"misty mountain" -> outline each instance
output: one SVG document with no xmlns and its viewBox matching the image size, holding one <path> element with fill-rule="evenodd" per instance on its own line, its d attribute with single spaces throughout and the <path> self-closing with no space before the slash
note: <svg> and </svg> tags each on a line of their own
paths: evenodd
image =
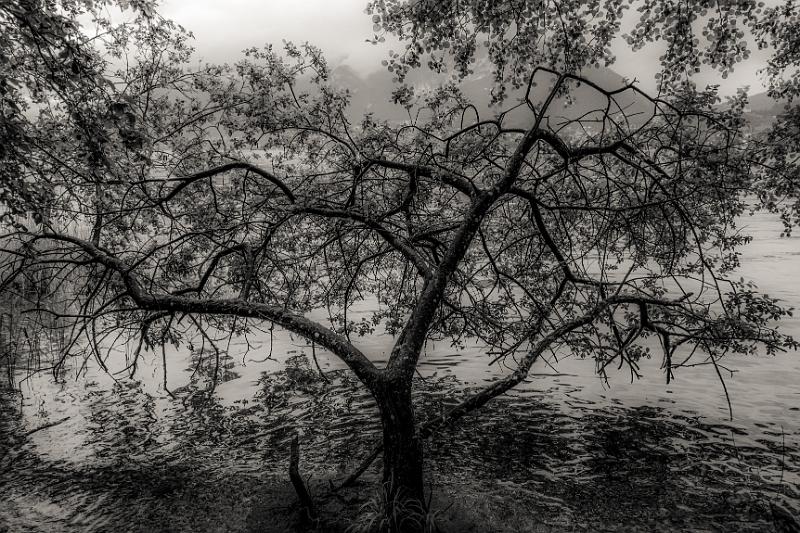
<svg viewBox="0 0 800 533">
<path fill-rule="evenodd" d="M 781 112 L 786 103 L 786 100 L 777 100 L 769 96 L 766 92 L 748 96 L 748 107 L 751 113 L 768 114 L 776 115 Z"/>
<path fill-rule="evenodd" d="M 760 131 L 766 129 L 774 122 L 776 117 L 783 112 L 787 102 L 784 100 L 778 100 L 774 99 L 765 92 L 749 96 L 746 114 L 747 119 L 754 131 Z"/>
</svg>

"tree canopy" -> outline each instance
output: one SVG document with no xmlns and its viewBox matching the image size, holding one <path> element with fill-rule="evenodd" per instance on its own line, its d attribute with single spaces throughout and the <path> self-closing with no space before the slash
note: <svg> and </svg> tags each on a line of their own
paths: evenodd
<svg viewBox="0 0 800 533">
<path fill-rule="evenodd" d="M 376 42 L 389 33 L 405 42 L 403 51 L 390 51 L 387 65 L 401 80 L 409 70 L 425 66 L 433 70 L 451 70 L 459 78 L 467 77 L 475 65 L 487 59 L 493 65 L 497 100 L 503 100 L 509 85 L 518 88 L 525 85 L 532 70 L 537 66 L 546 65 L 564 72 L 577 73 L 588 67 L 610 66 L 616 60 L 613 50 L 614 40 L 621 38 L 636 51 L 651 43 L 659 43 L 664 52 L 660 55 L 662 84 L 669 85 L 682 81 L 704 68 L 717 70 L 725 78 L 739 62 L 749 57 L 754 43 L 760 48 L 770 45 L 775 48 L 775 70 L 770 69 L 771 76 L 784 76 L 787 64 L 780 61 L 791 47 L 789 36 L 795 21 L 795 7 L 791 2 L 770 7 L 757 0 L 731 1 L 701 0 L 692 2 L 660 1 L 606 0 L 602 2 L 505 0 L 497 2 L 474 1 L 376 0 L 369 3 L 366 10 L 373 18 Z"/>
<path fill-rule="evenodd" d="M 699 0 L 694 2 L 614 0 L 601 2 L 508 0 L 499 2 L 376 0 L 368 3 L 366 10 L 374 24 L 373 43 L 383 42 L 388 35 L 399 38 L 404 45 L 400 51 L 390 51 L 384 63 L 401 84 L 411 71 L 422 68 L 451 75 L 455 80 L 464 80 L 488 62 L 492 67 L 494 82 L 491 92 L 494 103 L 517 98 L 534 68 L 545 65 L 566 73 L 581 73 L 592 67 L 614 66 L 614 42 L 623 39 L 634 51 L 649 47 L 659 47 L 658 93 L 666 95 L 680 90 L 683 84 L 693 85 L 696 73 L 715 71 L 724 81 L 737 65 L 749 59 L 754 50 L 767 51 L 766 65 L 759 71 L 771 97 L 786 103 L 786 108 L 771 125 L 762 145 L 753 148 L 756 160 L 766 172 L 764 186 L 758 190 L 762 205 L 781 214 L 787 234 L 800 219 L 797 184 L 798 170 L 793 149 L 800 141 L 796 98 L 800 92 L 800 63 L 796 38 L 800 17 L 795 1 L 733 1 Z"/>
<path fill-rule="evenodd" d="M 402 74 L 428 52 L 435 70 L 437 49 L 453 54 L 458 73 L 467 74 L 481 34 L 487 34 L 498 87 L 507 82 L 523 88 L 524 97 L 493 116 L 481 115 L 452 83 L 423 94 L 409 90 L 401 99 L 414 112 L 406 123 L 390 123 L 369 115 L 355 121 L 347 114 L 349 92 L 330 83 L 328 66 L 320 50 L 308 44 L 248 49 L 237 64 L 188 69 L 188 34 L 143 7 L 135 23 L 107 29 L 102 51 L 76 31 L 74 13 L 93 4 L 61 4 L 65 25 L 51 37 L 41 3 L 38 33 L 31 33 L 20 3 L 2 8 L 4 26 L 16 28 L 0 42 L 4 54 L 19 44 L 29 54 L 45 53 L 44 70 L 29 71 L 31 62 L 4 64 L 14 74 L 4 79 L 4 169 L 13 184 L 4 198 L 12 213 L 38 212 L 37 224 L 5 233 L 0 283 L 8 291 L 23 277 L 66 281 L 27 294 L 33 310 L 69 322 L 72 341 L 62 356 L 79 352 L 103 362 L 111 345 L 126 342 L 141 348 L 189 341 L 216 327 L 240 336 L 270 323 L 303 337 L 341 359 L 376 397 L 384 428 L 384 476 L 392 491 L 422 503 L 422 439 L 436 425 L 458 418 L 525 380 L 536 361 L 551 351 L 569 351 L 593 360 L 601 376 L 615 365 L 627 367 L 634 378 L 656 340 L 667 382 L 692 363 L 714 366 L 728 352 L 778 351 L 797 346 L 775 329 L 775 321 L 791 311 L 734 275 L 740 246 L 749 240 L 736 225 L 753 198 L 795 193 L 763 168 L 778 164 L 793 168 L 793 148 L 752 136 L 742 115 L 747 100 L 743 92 L 720 107 L 717 91 L 674 82 L 663 93 L 650 96 L 632 84 L 607 89 L 580 73 L 581 67 L 610 59 L 608 43 L 620 30 L 619 16 L 626 3 L 476 2 L 423 2 L 373 2 L 369 8 L 379 28 L 410 37 L 410 47 L 390 65 Z M 780 44 L 786 39 L 784 20 L 751 2 L 720 3 L 721 19 L 707 22 L 709 44 L 695 54 L 693 17 L 703 17 L 703 1 L 691 16 L 671 2 L 644 2 L 633 43 L 660 36 L 671 44 L 664 68 L 691 70 L 705 62 L 725 72 L 747 53 L 741 48 L 723 48 L 740 22 Z M 417 421 L 412 402 L 414 372 L 426 341 L 476 339 L 485 347 L 487 363 L 503 363 L 510 372 L 435 420 Z M 396 336 L 388 364 L 379 367 L 358 346 L 358 336 L 386 331 Z M 563 94 L 602 102 L 596 109 L 574 116 L 553 103 Z M 769 68 L 784 74 L 794 52 L 773 44 L 777 52 Z M 371 313 L 356 315 L 354 305 L 372 297 L 378 302 Z M 773 86 L 782 95 L 793 95 L 794 77 Z M 123 61 L 118 69 L 100 58 L 101 51 Z M 543 44 L 532 57 L 522 52 L 541 37 Z M 311 320 L 309 311 L 326 309 L 327 319 Z"/>
</svg>

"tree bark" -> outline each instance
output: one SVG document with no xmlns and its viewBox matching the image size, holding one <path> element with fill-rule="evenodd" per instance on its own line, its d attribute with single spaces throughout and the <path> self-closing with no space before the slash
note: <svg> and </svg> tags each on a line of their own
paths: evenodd
<svg viewBox="0 0 800 533">
<path fill-rule="evenodd" d="M 418 433 L 411 398 L 411 385 L 400 381 L 394 381 L 386 384 L 377 395 L 383 430 L 383 486 L 387 516 L 392 526 L 392 531 L 422 531 L 425 521 L 425 508 L 423 470 L 423 456 L 422 441 Z"/>
</svg>

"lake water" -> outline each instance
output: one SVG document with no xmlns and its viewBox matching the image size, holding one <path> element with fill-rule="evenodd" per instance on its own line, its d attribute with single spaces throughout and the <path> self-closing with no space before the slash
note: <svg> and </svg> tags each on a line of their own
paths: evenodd
<svg viewBox="0 0 800 533">
<path fill-rule="evenodd" d="M 189 350 L 167 350 L 166 390 L 161 352 L 144 354 L 134 379 L 124 377 L 125 352 L 108 359 L 111 376 L 92 362 L 71 362 L 63 379 L 56 382 L 51 374 L 16 371 L 14 387 L 0 391 L 0 531 L 254 531 L 249 515 L 259 504 L 252 494 L 242 495 L 243 487 L 285 478 L 288 439 L 296 432 L 302 434 L 304 471 L 320 479 L 347 473 L 379 438 L 372 399 L 342 369 L 341 363 L 318 350 L 318 362 L 331 382 L 320 381 L 307 344 L 278 331 L 254 336 L 249 351 L 241 341 L 233 340 L 219 370 L 222 380 L 211 397 L 203 392 L 213 371 L 213 356 L 207 352 L 199 367 Z M 552 368 L 540 360 L 528 382 L 505 398 L 492 402 L 485 411 L 435 435 L 426 446 L 430 481 L 442 491 L 512 495 L 519 500 L 494 527 L 496 531 L 513 530 L 512 522 L 526 523 L 525 499 L 538 502 L 536 520 L 558 531 L 610 529 L 653 530 L 763 531 L 775 527 L 770 502 L 800 515 L 800 354 L 790 354 L 727 357 L 723 362 L 733 410 L 733 420 L 713 366 L 681 369 L 667 386 L 658 356 L 642 363 L 643 378 L 632 383 L 625 368 L 610 378 L 610 387 L 593 373 L 593 362 L 564 357 Z M 769 215 L 759 214 L 743 221 L 755 241 L 743 250 L 741 275 L 756 282 L 760 290 L 800 308 L 800 237 L 780 238 L 779 222 Z M 482 386 L 508 371 L 497 365 L 490 367 L 479 346 L 458 350 L 440 342 L 429 346 L 420 364 L 419 411 L 423 417 L 437 413 L 466 390 Z M 389 336 L 362 339 L 358 346 L 377 361 L 385 357 L 393 342 Z M 796 318 L 784 321 L 780 328 L 800 338 L 800 321 Z"/>
</svg>

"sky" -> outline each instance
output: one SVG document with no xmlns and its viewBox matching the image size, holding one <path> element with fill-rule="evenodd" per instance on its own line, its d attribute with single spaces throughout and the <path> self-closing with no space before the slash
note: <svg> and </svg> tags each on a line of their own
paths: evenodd
<svg viewBox="0 0 800 533">
<path fill-rule="evenodd" d="M 376 47 L 364 41 L 372 35 L 372 21 L 364 11 L 367 0 L 162 0 L 160 12 L 193 32 L 196 38 L 195 45 L 198 57 L 211 62 L 233 62 L 239 58 L 244 48 L 272 43 L 279 45 L 283 39 L 299 42 L 307 41 L 321 48 L 332 65 L 347 64 L 362 76 L 382 68 L 380 63 L 392 45 L 391 40 Z M 618 60 L 612 67 L 616 72 L 630 79 L 636 78 L 643 89 L 652 90 L 655 85 L 654 75 L 658 68 L 658 57 L 662 50 L 655 45 L 634 54 L 622 39 L 618 39 L 613 49 Z M 757 75 L 757 70 L 764 65 L 766 53 L 755 50 L 750 60 L 738 66 L 734 74 L 723 80 L 714 72 L 703 73 L 695 78 L 699 84 L 720 84 L 722 95 L 734 94 L 739 87 L 749 85 L 751 95 L 765 90 Z"/>
<path fill-rule="evenodd" d="M 172 19 L 194 33 L 196 38 L 195 46 L 200 56 L 212 62 L 235 61 L 244 48 L 263 45 L 267 43 L 280 44 L 283 38 L 297 43 L 307 41 L 321 48 L 332 65 L 346 63 L 363 75 L 380 68 L 380 61 L 385 58 L 388 48 L 369 44 L 364 41 L 373 35 L 371 18 L 364 12 L 367 0 L 162 0 L 159 12 L 166 17 Z"/>
</svg>

